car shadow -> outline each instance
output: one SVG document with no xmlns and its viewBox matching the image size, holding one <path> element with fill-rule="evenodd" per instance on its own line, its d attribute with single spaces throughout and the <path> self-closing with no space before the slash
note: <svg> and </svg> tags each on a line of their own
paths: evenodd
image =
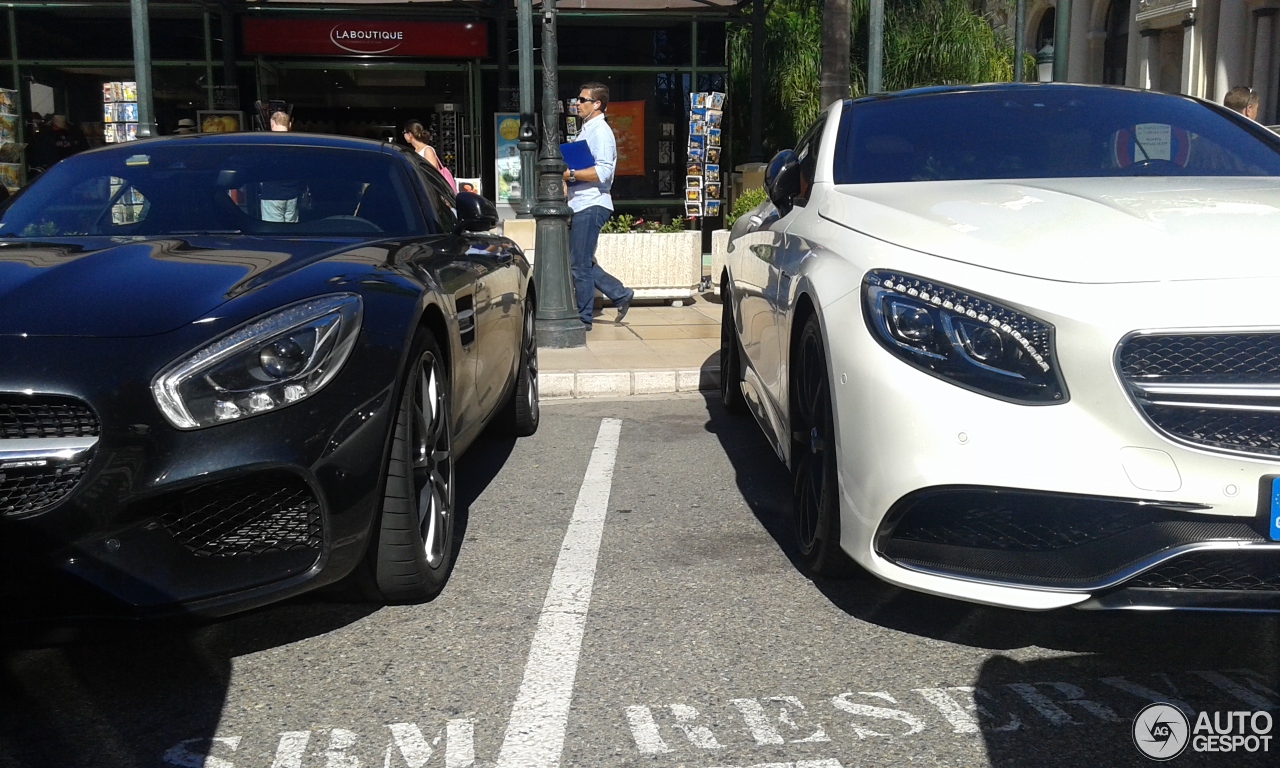
<svg viewBox="0 0 1280 768">
<path fill-rule="evenodd" d="M 377 604 L 334 600 L 331 593 L 314 593 L 221 620 L 170 619 L 141 621 L 101 620 L 5 628 L 0 638 L 0 767 L 33 768 L 88 766 L 201 765 L 221 720 L 235 659 L 329 633 L 364 619 L 381 608 Z M 482 436 L 456 465 L 454 555 L 456 562 L 465 538 L 470 507 L 494 479 L 514 448 L 514 439 Z"/>
<path fill-rule="evenodd" d="M 975 721 L 985 746 L 987 764 L 995 768 L 1024 768 L 1029 765 L 1053 767 L 1097 766 L 1138 768 L 1152 765 L 1154 760 L 1139 752 L 1138 741 L 1155 746 L 1150 736 L 1134 724 L 1143 708 L 1158 702 L 1197 712 L 1251 711 L 1269 707 L 1273 718 L 1278 714 L 1275 667 L 1268 672 L 1232 668 L 1243 664 L 1232 648 L 1222 648 L 1215 658 L 1198 660 L 1217 667 L 1190 667 L 1184 672 L 1163 656 L 1161 646 L 1146 646 L 1146 664 L 1107 674 L 1081 657 L 1044 658 L 1022 661 L 1000 653 L 983 662 L 974 681 Z M 1171 763 L 1181 766 L 1262 766 L 1275 764 L 1274 748 L 1250 752 L 1238 749 L 1230 753 L 1196 752 L 1194 716 L 1189 718 L 1189 744 Z M 1210 678 L 1236 685 L 1234 691 L 1211 685 Z M 1254 655 L 1275 658 L 1273 646 L 1269 655 L 1256 648 Z"/>
<path fill-rule="evenodd" d="M 860 571 L 851 579 L 812 578 L 812 583 L 832 604 L 855 618 L 898 631 L 972 647 L 995 650 L 1010 650 L 1031 647 L 1100 655 L 1112 663 L 1148 665 L 1156 648 L 1159 663 L 1203 670 L 1219 667 L 1228 659 L 1270 658 L 1270 668 L 1265 670 L 1272 679 L 1280 679 L 1280 617 L 1267 615 L 1169 612 L 1095 612 L 1070 609 L 1045 612 L 1030 612 L 984 606 L 902 589 Z M 787 469 L 777 456 L 750 415 L 730 415 L 721 404 L 718 391 L 705 391 L 707 414 L 706 429 L 717 437 L 734 470 L 739 491 L 757 519 L 797 570 L 801 572 L 791 521 L 791 479 Z"/>
</svg>

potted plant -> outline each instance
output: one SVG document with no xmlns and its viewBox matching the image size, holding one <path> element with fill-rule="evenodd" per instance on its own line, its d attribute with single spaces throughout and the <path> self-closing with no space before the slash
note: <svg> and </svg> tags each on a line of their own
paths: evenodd
<svg viewBox="0 0 1280 768">
<path fill-rule="evenodd" d="M 670 301 L 673 306 L 681 306 L 684 301 L 693 297 L 702 278 L 701 231 L 685 229 L 687 223 L 684 218 L 677 218 L 665 225 L 655 221 L 635 218 L 627 213 L 610 218 L 601 231 L 596 252 L 596 260 L 603 269 L 616 277 L 634 291 L 637 299 L 658 299 Z"/>
<path fill-rule="evenodd" d="M 710 280 L 712 290 L 718 294 L 721 275 L 724 269 L 730 232 L 737 219 L 765 201 L 766 197 L 765 191 L 761 188 L 746 189 L 736 199 L 730 211 L 725 218 L 725 229 L 716 230 L 712 232 L 712 251 Z"/>
</svg>

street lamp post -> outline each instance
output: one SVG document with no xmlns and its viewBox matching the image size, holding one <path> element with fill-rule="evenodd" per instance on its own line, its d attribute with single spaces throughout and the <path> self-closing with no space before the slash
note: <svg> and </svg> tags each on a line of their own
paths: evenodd
<svg viewBox="0 0 1280 768">
<path fill-rule="evenodd" d="M 154 112 L 151 79 L 151 55 L 149 37 L 148 0 L 131 0 L 131 12 L 135 77 L 138 103 L 138 138 L 148 138 L 157 134 L 153 116 Z"/>
<path fill-rule="evenodd" d="M 543 0 L 543 120 L 542 147 L 538 162 L 539 175 L 537 203 L 533 209 L 536 225 L 535 283 L 537 290 L 537 340 L 540 347 L 561 348 L 585 346 L 585 327 L 579 315 L 570 270 L 568 226 L 572 212 L 567 204 L 562 177 L 565 166 L 560 151 L 558 64 L 556 29 L 556 0 Z"/>
<path fill-rule="evenodd" d="M 518 29 L 518 59 L 520 124 L 518 145 L 520 157 L 520 196 L 511 200 L 518 218 L 531 218 L 533 205 L 536 199 L 535 186 L 537 147 L 534 108 L 533 41 L 532 0 L 519 0 L 517 21 Z"/>
</svg>

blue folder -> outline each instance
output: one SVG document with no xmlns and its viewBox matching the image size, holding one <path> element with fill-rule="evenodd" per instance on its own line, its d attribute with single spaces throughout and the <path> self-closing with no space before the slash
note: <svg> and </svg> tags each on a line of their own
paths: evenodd
<svg viewBox="0 0 1280 768">
<path fill-rule="evenodd" d="M 577 171 L 595 166 L 595 160 L 585 140 L 561 144 L 560 148 L 563 159 L 569 169 Z"/>
</svg>

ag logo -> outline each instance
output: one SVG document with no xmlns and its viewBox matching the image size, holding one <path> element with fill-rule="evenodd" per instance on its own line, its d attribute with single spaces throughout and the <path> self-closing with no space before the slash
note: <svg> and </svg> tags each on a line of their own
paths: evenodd
<svg viewBox="0 0 1280 768">
<path fill-rule="evenodd" d="M 1139 751 L 1149 758 L 1159 761 L 1169 760 L 1181 754 L 1187 746 L 1190 727 L 1188 720 L 1182 711 L 1168 704 L 1154 703 L 1141 710 L 1134 720 L 1132 732 L 1134 742 Z"/>
</svg>

